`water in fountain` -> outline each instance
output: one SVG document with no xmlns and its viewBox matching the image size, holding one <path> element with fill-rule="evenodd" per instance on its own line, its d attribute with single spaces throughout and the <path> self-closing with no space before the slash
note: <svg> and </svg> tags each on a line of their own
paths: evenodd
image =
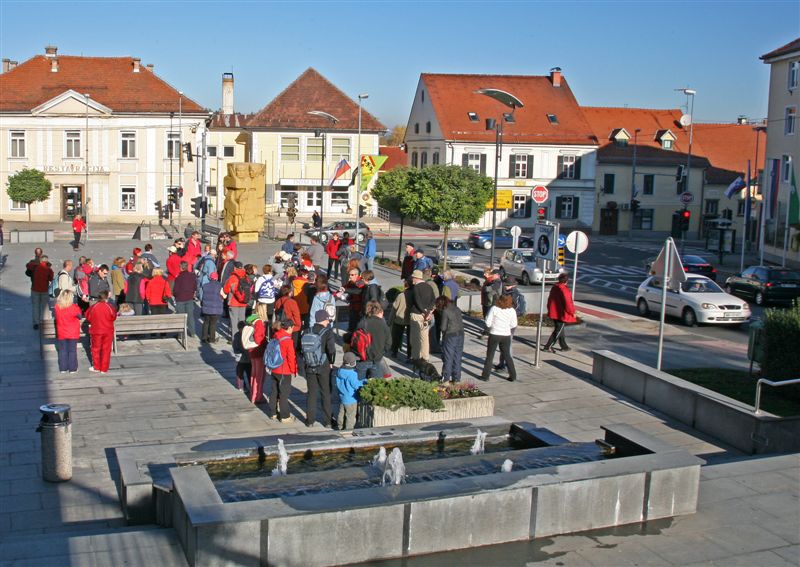
<svg viewBox="0 0 800 567">
<path fill-rule="evenodd" d="M 485 441 L 487 434 L 486 432 L 482 432 L 479 428 L 473 445 L 470 451 L 472 455 L 479 455 L 484 453 L 484 449 Z"/>
<path fill-rule="evenodd" d="M 287 473 L 287 467 L 289 459 L 289 456 L 285 448 L 284 443 L 282 439 L 278 439 L 278 462 L 276 468 L 272 470 L 272 476 L 285 476 Z"/>
<path fill-rule="evenodd" d="M 511 472 L 513 467 L 513 463 L 514 462 L 509 459 L 505 459 L 501 466 L 501 472 L 508 473 L 506 472 Z"/>
<path fill-rule="evenodd" d="M 379 451 L 373 459 L 372 465 L 379 468 L 383 468 L 387 458 L 386 449 L 382 445 L 379 449 Z"/>
<path fill-rule="evenodd" d="M 405 467 L 403 461 L 402 454 L 399 448 L 395 447 L 386 460 L 381 483 L 384 487 L 387 483 L 390 484 L 398 485 L 405 482 Z"/>
</svg>

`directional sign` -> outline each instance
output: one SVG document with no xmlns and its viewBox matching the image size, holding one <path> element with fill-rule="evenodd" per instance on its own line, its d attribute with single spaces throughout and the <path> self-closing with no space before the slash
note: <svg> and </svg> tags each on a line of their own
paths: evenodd
<svg viewBox="0 0 800 567">
<path fill-rule="evenodd" d="M 497 210 L 509 209 L 513 207 L 513 190 L 507 190 L 503 189 L 497 191 Z M 486 204 L 486 209 L 492 210 L 494 206 L 494 196 Z"/>
<path fill-rule="evenodd" d="M 566 244 L 566 238 L 567 238 L 564 234 L 560 234 L 559 233 L 557 243 L 558 241 L 558 247 L 564 247 Z"/>
<path fill-rule="evenodd" d="M 573 231 L 566 237 L 566 246 L 569 251 L 574 254 L 582 254 L 588 247 L 589 241 L 587 235 L 581 231 Z"/>
<path fill-rule="evenodd" d="M 557 225 L 541 223 L 536 223 L 534 231 L 534 251 L 535 257 L 541 259 L 549 261 L 555 261 L 557 256 Z"/>
<path fill-rule="evenodd" d="M 536 204 L 543 204 L 548 200 L 549 196 L 549 191 L 547 187 L 543 186 L 536 186 L 532 191 L 532 198 Z"/>
<path fill-rule="evenodd" d="M 683 204 L 687 205 L 691 203 L 692 203 L 694 198 L 692 193 L 688 191 L 686 191 L 680 194 L 680 202 Z"/>
<path fill-rule="evenodd" d="M 517 248 L 518 244 L 519 237 L 522 231 L 520 227 L 515 225 L 511 227 L 510 232 L 512 236 L 512 248 Z"/>
</svg>

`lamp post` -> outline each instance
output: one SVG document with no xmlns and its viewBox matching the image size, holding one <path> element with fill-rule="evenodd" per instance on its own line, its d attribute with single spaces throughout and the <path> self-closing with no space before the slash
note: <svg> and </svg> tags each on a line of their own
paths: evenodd
<svg viewBox="0 0 800 567">
<path fill-rule="evenodd" d="M 183 164 L 182 153 L 183 148 L 182 139 L 182 100 L 183 92 L 179 90 L 179 144 L 178 148 L 179 168 L 179 186 L 176 195 L 176 203 L 178 211 L 178 226 L 180 231 L 181 223 L 182 202 L 183 184 L 183 169 L 182 162 Z"/>
<path fill-rule="evenodd" d="M 358 250 L 360 223 L 360 208 L 362 171 L 361 166 L 361 140 L 362 118 L 362 101 L 369 97 L 369 93 L 362 93 L 358 95 L 358 133 L 357 146 L 358 162 L 356 196 L 356 205 L 355 209 L 356 215 L 356 223 L 355 234 L 356 250 Z"/>
<path fill-rule="evenodd" d="M 687 162 L 685 175 L 686 183 L 685 181 L 684 191 L 690 191 L 691 153 L 692 155 L 693 131 L 693 110 L 696 91 L 688 88 L 678 89 L 687 96 L 687 110 L 689 114 L 689 141 L 687 157 Z M 701 195 L 700 204 L 701 208 L 699 216 L 700 220 L 700 226 L 697 234 L 702 234 L 703 222 L 704 195 Z M 681 231 L 681 254 L 684 254 L 686 231 Z M 688 204 L 683 207 L 688 209 Z M 691 97 L 691 103 L 689 100 Z"/>
<path fill-rule="evenodd" d="M 500 120 L 490 118 L 486 119 L 486 130 L 495 130 L 496 136 L 496 147 L 494 173 L 494 183 L 492 217 L 492 229 L 490 259 L 490 268 L 494 268 L 496 229 L 497 197 L 498 191 L 498 173 L 502 150 L 503 121 L 506 121 L 510 123 L 514 122 L 513 114 L 516 108 L 522 108 L 524 105 L 517 97 L 510 93 L 498 89 L 486 88 L 476 90 L 475 93 L 487 96 L 503 104 L 511 109 L 511 113 L 503 113 Z"/>
<path fill-rule="evenodd" d="M 85 145 L 85 172 L 84 201 L 88 204 L 88 198 L 86 194 L 89 190 L 89 104 L 90 94 L 85 92 L 85 103 L 86 107 L 85 114 L 85 136 L 86 140 Z M 81 210 L 86 226 L 86 241 L 89 241 L 89 221 L 87 211 L 84 211 L 81 203 L 77 203 L 81 205 Z"/>
<path fill-rule="evenodd" d="M 318 234 L 322 241 L 322 234 L 321 227 L 323 226 L 324 212 L 324 175 L 326 155 L 326 132 L 322 128 L 315 131 L 315 137 L 321 137 L 322 145 L 321 167 L 320 180 L 320 230 Z M 326 112 L 317 110 L 307 111 L 307 114 L 323 118 L 329 121 L 334 126 L 340 121 L 334 116 Z"/>
</svg>

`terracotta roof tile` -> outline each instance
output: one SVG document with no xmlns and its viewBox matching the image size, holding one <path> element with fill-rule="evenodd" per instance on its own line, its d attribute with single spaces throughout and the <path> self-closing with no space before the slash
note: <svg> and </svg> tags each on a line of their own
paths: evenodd
<svg viewBox="0 0 800 567">
<path fill-rule="evenodd" d="M 762 134 L 759 144 L 759 155 L 756 159 L 756 134 L 753 124 L 723 123 L 694 124 L 694 142 L 698 142 L 703 154 L 718 171 L 707 173 L 715 175 L 719 179 L 731 181 L 739 175 L 746 176 L 747 162 L 751 160 L 751 173 L 755 176 L 755 161 L 758 161 L 759 169 L 763 169 L 765 161 L 766 139 L 766 133 Z"/>
<path fill-rule="evenodd" d="M 474 93 L 479 88 L 494 88 L 506 91 L 516 96 L 525 106 L 515 112 L 515 124 L 504 124 L 504 138 L 507 143 L 567 144 L 576 145 L 580 144 L 595 145 L 593 133 L 564 77 L 560 86 L 554 88 L 548 76 L 530 76 L 424 73 L 421 78 L 444 136 L 448 140 L 487 142 L 495 142 L 495 132 L 485 130 L 485 118 L 498 118 L 510 109 L 486 96 Z M 468 112 L 478 113 L 478 121 L 474 122 L 469 119 Z M 548 113 L 557 116 L 558 124 L 550 124 Z"/>
<path fill-rule="evenodd" d="M 307 114 L 312 110 L 320 110 L 328 113 L 339 119 L 335 129 L 357 131 L 358 127 L 358 104 L 351 99 L 313 68 L 309 68 L 247 122 L 249 127 L 284 129 L 305 129 L 330 128 L 331 124 L 326 119 Z M 383 124 L 368 112 L 362 108 L 362 132 L 384 132 L 386 128 Z"/>
<path fill-rule="evenodd" d="M 674 144 L 674 150 L 678 152 L 688 152 L 688 134 L 679 123 L 682 112 L 677 109 L 653 109 L 631 108 L 595 107 L 583 106 L 582 111 L 590 124 L 602 147 L 615 143 L 610 138 L 611 134 L 615 129 L 624 128 L 631 136 L 630 142 L 632 146 L 636 128 L 641 130 L 636 136 L 638 148 L 645 146 L 656 148 L 661 148 L 661 143 L 658 139 L 658 135 L 664 131 L 670 130 L 677 138 Z M 693 154 L 697 152 L 693 142 Z"/>
<path fill-rule="evenodd" d="M 798 51 L 800 51 L 800 37 L 770 52 L 759 57 L 762 60 L 766 60 L 774 58 L 783 55 Z"/>
<path fill-rule="evenodd" d="M 389 157 L 381 169 L 381 171 L 388 171 L 397 167 L 405 166 L 408 164 L 407 153 L 401 146 L 379 146 L 379 155 L 385 156 Z"/>
<path fill-rule="evenodd" d="M 235 113 L 233 114 L 224 114 L 221 112 L 215 112 L 212 117 L 211 128 L 216 129 L 224 129 L 228 128 L 233 129 L 239 129 L 247 126 L 249 121 L 254 115 L 250 114 Z"/>
<path fill-rule="evenodd" d="M 157 76 L 143 64 L 138 73 L 134 72 L 134 57 L 88 57 L 57 55 L 58 72 L 51 72 L 51 59 L 39 54 L 0 76 L 0 112 L 27 112 L 71 89 L 81 94 L 88 93 L 92 99 L 112 109 L 114 113 L 131 112 L 164 113 L 179 110 L 179 95 L 176 89 Z M 184 95 L 181 106 L 182 113 L 206 113 L 205 109 Z"/>
</svg>

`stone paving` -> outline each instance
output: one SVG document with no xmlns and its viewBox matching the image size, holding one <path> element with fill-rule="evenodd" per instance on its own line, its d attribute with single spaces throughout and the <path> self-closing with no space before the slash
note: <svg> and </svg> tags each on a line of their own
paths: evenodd
<svg viewBox="0 0 800 567">
<path fill-rule="evenodd" d="M 117 495 L 117 468 L 111 448 L 124 445 L 193 442 L 256 435 L 322 431 L 322 427 L 304 428 L 305 384 L 302 378 L 296 379 L 291 409 L 298 420 L 291 426 L 268 420 L 260 408 L 253 407 L 233 385 L 234 360 L 228 345 L 203 346 L 192 338 L 187 352 L 172 338 L 121 341 L 107 376 L 89 373 L 86 357 L 80 352 L 79 374 L 58 375 L 53 346 L 46 347 L 44 359 L 40 359 L 37 334 L 31 329 L 28 284 L 23 272 L 32 247 L 5 246 L 8 259 L 0 277 L 0 565 L 41 564 L 41 560 L 67 555 L 72 565 L 181 565 L 186 563 L 171 529 L 125 527 Z M 680 564 L 722 562 L 726 564 L 800 565 L 799 537 L 800 527 L 800 459 L 797 455 L 747 459 L 719 442 L 589 382 L 592 349 L 607 348 L 652 364 L 657 330 L 654 322 L 631 317 L 603 318 L 588 316 L 586 326 L 570 329 L 571 353 L 543 354 L 540 369 L 533 366 L 534 331 L 523 329 L 514 347 L 520 381 L 511 383 L 496 375 L 480 387 L 496 397 L 496 414 L 511 419 L 530 421 L 576 441 L 589 441 L 601 437 L 603 424 L 627 423 L 710 461 L 702 472 L 699 513 L 660 524 L 569 536 L 409 560 L 414 563 L 440 565 L 454 563 L 507 565 L 532 561 L 568 565 Z M 41 481 L 39 435 L 34 431 L 39 418 L 38 405 L 50 402 L 70 403 L 73 409 L 74 478 L 69 483 L 51 484 Z M 739 346 L 726 343 L 697 345 L 681 330 L 670 326 L 665 353 L 665 365 L 698 366 L 709 357 L 737 367 L 747 364 Z M 464 361 L 465 379 L 474 382 L 485 358 L 485 342 L 477 338 L 478 326 L 470 324 Z M 135 243 L 92 241 L 83 253 L 108 262 L 115 255 L 128 255 Z M 243 261 L 262 262 L 274 245 L 242 245 Z M 53 261 L 74 256 L 66 243 L 57 242 L 45 248 Z M 392 363 L 397 374 L 408 373 L 401 363 Z M 393 274 L 382 272 L 378 276 L 393 284 Z M 166 243 L 155 244 L 162 259 Z"/>
</svg>

